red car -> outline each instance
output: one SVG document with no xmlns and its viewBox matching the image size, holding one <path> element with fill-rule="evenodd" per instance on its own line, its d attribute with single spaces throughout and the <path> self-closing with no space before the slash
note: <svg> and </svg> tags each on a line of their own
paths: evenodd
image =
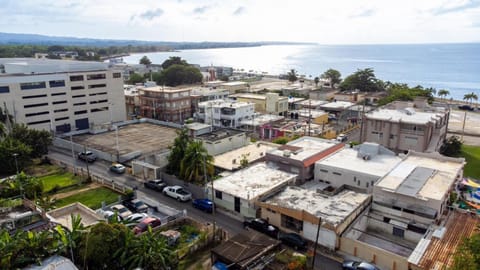
<svg viewBox="0 0 480 270">
<path fill-rule="evenodd" d="M 153 228 L 154 228 L 161 225 L 161 221 L 159 219 L 150 217 L 143 219 L 142 222 L 141 222 L 135 226 L 133 230 L 134 234 L 139 234 L 144 232 L 147 231 L 149 226 Z"/>
</svg>

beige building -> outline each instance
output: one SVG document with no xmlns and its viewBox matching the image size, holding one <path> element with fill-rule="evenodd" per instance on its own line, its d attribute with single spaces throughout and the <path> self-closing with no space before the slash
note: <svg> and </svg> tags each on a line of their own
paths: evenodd
<svg viewBox="0 0 480 270">
<path fill-rule="evenodd" d="M 21 58 L 5 58 L 0 60 L 0 98 L 6 106 L 9 113 L 13 115 L 15 122 L 25 124 L 32 128 L 62 133 L 78 129 L 93 129 L 107 123 L 124 121 L 126 117 L 122 75 L 120 71 L 109 69 L 107 63 Z"/>
<path fill-rule="evenodd" d="M 264 95 L 256 94 L 237 94 L 233 96 L 237 101 L 244 102 L 254 103 L 256 112 L 286 116 L 288 109 L 288 97 L 279 96 L 279 93 L 268 93 Z"/>
<path fill-rule="evenodd" d="M 142 87 L 138 89 L 140 102 L 140 114 L 145 117 L 172 122 L 181 123 L 192 116 L 191 96 L 191 88 L 183 88 L 185 87 L 174 88 L 159 86 L 155 86 L 153 87 Z"/>
<path fill-rule="evenodd" d="M 413 150 L 419 152 L 434 152 L 438 150 L 446 136 L 448 123 L 450 112 L 448 108 L 444 107 L 433 107 L 428 105 L 424 99 L 418 99 L 414 102 L 395 102 L 373 111 L 368 112 L 364 116 L 364 124 L 362 128 L 361 141 L 376 142 L 396 152 L 405 152 L 409 150 Z"/>
</svg>

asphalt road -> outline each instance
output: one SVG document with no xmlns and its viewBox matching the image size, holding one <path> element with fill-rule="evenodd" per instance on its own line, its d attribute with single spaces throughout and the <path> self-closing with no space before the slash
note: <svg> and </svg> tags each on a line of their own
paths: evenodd
<svg viewBox="0 0 480 270">
<path fill-rule="evenodd" d="M 109 171 L 110 163 L 105 161 L 98 160 L 93 163 L 88 164 L 90 172 L 112 181 L 132 188 L 137 187 L 137 197 L 148 204 L 157 206 L 160 216 L 167 215 L 173 215 L 181 211 L 186 211 L 188 216 L 200 222 L 207 223 L 212 223 L 215 221 L 216 226 L 220 227 L 232 236 L 244 230 L 242 222 L 220 212 L 216 212 L 215 215 L 209 214 L 192 207 L 191 203 L 187 202 L 180 202 L 172 198 L 165 196 L 159 192 L 145 188 L 142 181 L 138 180 L 132 176 L 124 174 L 117 174 Z M 85 162 L 72 158 L 71 152 L 69 151 L 52 147 L 49 153 L 50 157 L 83 169 L 85 174 L 87 170 L 87 165 Z M 315 261 L 315 269 L 320 269 L 337 270 L 341 269 L 341 265 L 336 261 L 321 255 L 317 255 Z"/>
</svg>

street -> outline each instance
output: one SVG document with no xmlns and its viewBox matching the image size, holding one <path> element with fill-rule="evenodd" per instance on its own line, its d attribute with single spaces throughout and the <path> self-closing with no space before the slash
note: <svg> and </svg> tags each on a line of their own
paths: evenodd
<svg viewBox="0 0 480 270">
<path fill-rule="evenodd" d="M 124 174 L 117 174 L 109 171 L 110 163 L 102 160 L 98 160 L 88 164 L 90 173 L 109 179 L 115 182 L 132 188 L 136 187 L 137 197 L 148 204 L 156 204 L 159 212 L 166 215 L 175 214 L 169 209 L 174 209 L 178 211 L 182 211 L 186 210 L 187 215 L 193 219 L 203 223 L 213 223 L 215 218 L 215 224 L 227 232 L 231 236 L 232 236 L 244 230 L 242 222 L 222 213 L 217 211 L 215 215 L 209 214 L 194 208 L 190 202 L 180 202 L 172 198 L 165 196 L 159 192 L 145 188 L 142 182 L 132 176 Z M 72 158 L 71 152 L 64 149 L 59 149 L 52 147 L 49 153 L 49 157 L 59 160 L 67 164 L 70 164 L 82 169 L 85 174 L 87 170 L 87 163 Z M 325 269 L 332 270 L 341 269 L 341 265 L 336 261 L 324 256 L 318 254 L 315 259 L 315 269 Z"/>
</svg>

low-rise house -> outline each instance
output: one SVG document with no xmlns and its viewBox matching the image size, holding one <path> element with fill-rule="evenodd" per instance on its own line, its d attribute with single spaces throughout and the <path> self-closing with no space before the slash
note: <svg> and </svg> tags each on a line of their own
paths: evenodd
<svg viewBox="0 0 480 270">
<path fill-rule="evenodd" d="M 309 92 L 313 90 L 311 86 L 305 85 L 305 83 L 303 82 L 298 82 L 300 83 L 295 83 L 287 87 L 284 87 L 280 90 L 282 90 L 282 95 L 284 96 L 288 96 L 292 95 L 297 96 L 303 96 L 307 97 L 309 96 Z"/>
<path fill-rule="evenodd" d="M 140 99 L 138 91 L 136 87 L 132 85 L 127 85 L 129 86 L 124 86 L 125 103 L 126 107 L 127 119 L 131 120 L 132 119 L 137 118 L 135 117 L 139 114 L 140 108 Z"/>
<path fill-rule="evenodd" d="M 357 91 L 353 91 L 351 92 L 347 91 L 343 91 L 341 92 L 337 92 L 334 96 L 334 100 L 339 101 L 345 101 L 355 103 L 360 102 L 364 100 L 364 94 L 361 93 Z"/>
<path fill-rule="evenodd" d="M 237 100 L 237 101 L 244 102 L 254 103 L 256 112 L 271 114 L 281 115 L 286 116 L 288 109 L 288 98 L 280 96 L 278 93 L 266 93 L 266 95 L 245 93 L 246 94 L 236 94 L 231 97 Z"/>
<path fill-rule="evenodd" d="M 281 145 L 274 144 L 272 143 L 259 141 L 231 151 L 226 152 L 220 155 L 214 156 L 214 166 L 221 170 L 233 171 L 239 169 L 243 167 L 242 160 L 246 160 L 246 164 L 251 164 L 257 162 L 264 161 L 265 159 L 266 152 L 279 147 Z"/>
<path fill-rule="evenodd" d="M 229 91 L 223 88 L 219 88 L 215 87 L 211 86 L 213 87 L 198 87 L 192 88 L 191 96 L 192 98 L 192 112 L 196 112 L 198 111 L 199 103 L 212 100 L 220 100 L 218 99 L 226 100 L 230 94 Z"/>
<path fill-rule="evenodd" d="M 271 165 L 264 163 L 259 163 L 235 172 L 230 175 L 214 181 L 213 188 L 215 195 L 214 199 L 216 206 L 233 214 L 240 219 L 244 217 L 257 217 L 257 212 L 258 208 L 256 204 L 259 201 L 274 194 L 295 182 L 296 175 L 291 173 L 284 172 Z M 207 191 L 208 197 L 212 197 L 212 187 L 208 184 Z"/>
<path fill-rule="evenodd" d="M 76 202 L 57 209 L 52 210 L 46 213 L 53 219 L 51 220 L 71 230 L 72 228 L 72 216 L 79 216 L 81 219 L 81 223 L 85 226 L 89 226 L 105 220 L 105 219 L 98 214 L 93 210 L 79 202 Z"/>
<path fill-rule="evenodd" d="M 304 136 L 278 148 L 267 152 L 266 158 L 268 162 L 274 164 L 284 171 L 294 173 L 298 175 L 297 179 L 299 183 L 302 183 L 313 178 L 314 176 L 314 166 L 316 162 L 338 151 L 344 147 L 344 144 L 337 141 L 333 141 L 329 140 L 312 137 Z"/>
<path fill-rule="evenodd" d="M 336 92 L 338 91 L 330 88 L 324 88 L 322 89 L 314 90 L 309 92 L 309 98 L 313 100 L 325 100 L 323 101 L 329 100 L 333 100 L 335 95 Z"/>
<path fill-rule="evenodd" d="M 290 186 L 283 191 L 273 196 L 266 199 L 259 203 L 262 218 L 268 220 L 270 224 L 274 225 L 285 231 L 298 233 L 306 239 L 316 242 L 318 228 L 320 227 L 318 239 L 318 244 L 332 250 L 334 250 L 339 247 L 339 237 L 371 202 L 371 195 L 353 192 L 355 191 L 345 190 L 333 196 L 328 196 L 317 192 L 315 188 Z"/>
<path fill-rule="evenodd" d="M 242 91 L 246 91 L 249 87 L 247 83 L 246 82 L 238 81 L 234 81 L 230 82 L 225 82 L 219 86 L 229 91 L 231 93 L 229 94 L 234 94 L 237 92 Z"/>
<path fill-rule="evenodd" d="M 320 125 L 329 123 L 328 122 L 328 118 L 329 116 L 327 112 L 321 110 L 317 110 L 304 108 L 303 109 L 290 111 L 289 115 L 292 120 L 294 118 L 299 120 L 300 121 L 304 121 L 308 123 L 309 122 Z"/>
<path fill-rule="evenodd" d="M 339 188 L 345 186 L 363 192 L 372 193 L 374 185 L 377 181 L 391 171 L 396 165 L 400 163 L 402 159 L 393 152 L 380 145 L 373 143 L 364 143 L 354 148 L 346 147 L 315 163 L 315 180 L 329 185 L 335 188 Z"/>
<path fill-rule="evenodd" d="M 249 144 L 249 140 L 245 132 L 229 129 L 217 129 L 207 133 L 195 136 L 195 140 L 202 141 L 204 146 L 209 154 L 213 156 L 219 155 L 226 152 L 239 148 L 243 147 Z"/>
<path fill-rule="evenodd" d="M 444 107 L 433 107 L 427 104 L 425 99 L 418 98 L 413 102 L 394 102 L 376 110 L 366 113 L 363 118 L 364 124 L 362 128 L 361 141 L 366 141 L 379 143 L 396 152 L 405 152 L 411 150 L 419 152 L 437 152 L 446 136 L 448 123 L 450 112 L 448 108 Z"/>
<path fill-rule="evenodd" d="M 243 130 L 251 132 L 254 131 L 252 136 L 260 139 L 264 139 L 269 140 L 276 137 L 272 132 L 272 126 L 281 122 L 285 120 L 285 117 L 277 115 L 269 114 L 256 114 L 250 119 L 243 119 L 240 123 L 242 131 Z"/>
<path fill-rule="evenodd" d="M 195 114 L 195 118 L 199 121 L 204 123 L 209 124 L 215 127 L 232 128 L 236 128 L 241 126 L 241 121 L 247 119 L 252 119 L 255 112 L 253 103 L 219 100 L 214 100 L 212 101 L 207 101 L 199 103 L 198 110 Z"/>
<path fill-rule="evenodd" d="M 332 113 L 339 114 L 345 111 L 350 107 L 356 104 L 346 101 L 334 101 L 336 102 L 332 102 L 321 105 L 320 108 L 321 109 L 330 113 Z"/>
<path fill-rule="evenodd" d="M 300 101 L 295 104 L 296 109 L 307 109 L 320 110 L 321 106 L 330 102 L 323 100 L 308 99 L 306 100 Z"/>
<path fill-rule="evenodd" d="M 193 139 L 194 138 L 198 136 L 212 132 L 213 127 L 210 125 L 202 123 L 194 122 L 195 123 L 186 124 L 185 127 L 186 128 L 188 129 L 189 137 L 190 135 Z"/>
</svg>

